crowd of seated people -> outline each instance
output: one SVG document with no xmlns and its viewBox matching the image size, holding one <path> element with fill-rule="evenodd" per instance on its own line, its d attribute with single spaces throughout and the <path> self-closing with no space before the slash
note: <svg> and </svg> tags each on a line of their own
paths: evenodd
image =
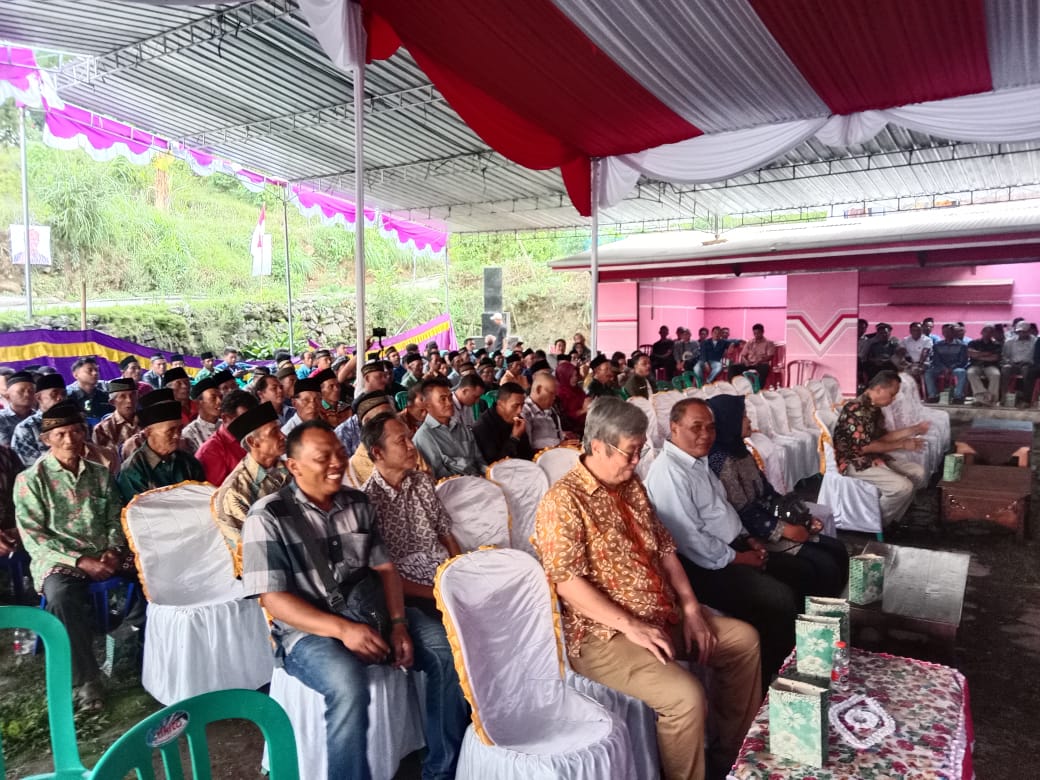
<svg viewBox="0 0 1040 780">
<path fill-rule="evenodd" d="M 1032 403 L 1034 386 L 1040 377 L 1040 351 L 1037 325 L 1016 317 L 1008 327 L 1003 323 L 986 324 L 981 327 L 976 338 L 970 338 L 963 322 L 944 323 L 936 334 L 932 317 L 909 323 L 907 336 L 894 337 L 891 324 L 878 322 L 873 333 L 868 333 L 869 323 L 864 319 L 858 320 L 858 368 L 860 385 L 864 388 L 878 372 L 893 370 L 909 374 L 922 384 L 928 402 L 938 401 L 941 390 L 948 390 L 952 403 L 963 403 L 969 393 L 977 405 L 990 405 L 1004 401 L 1014 387 L 1016 405 L 1021 409 Z"/>
<path fill-rule="evenodd" d="M 729 765 L 772 677 L 794 645 L 794 620 L 805 595 L 836 595 L 844 589 L 849 563 L 843 545 L 820 533 L 825 507 L 801 504 L 797 519 L 777 519 L 775 502 L 797 500 L 774 492 L 743 445 L 746 420 L 741 396 L 681 400 L 672 407 L 668 440 L 643 481 L 634 474 L 646 441 L 648 418 L 624 397 L 656 393 L 656 371 L 677 376 L 689 370 L 768 373 L 775 348 L 757 324 L 748 340 L 734 340 L 721 326 L 692 337 L 685 327 L 646 354 L 592 355 L 580 334 L 543 352 L 508 342 L 503 350 L 476 349 L 472 342 L 444 354 L 434 345 L 370 353 L 360 362 L 343 349 L 309 351 L 295 360 L 281 354 L 269 371 L 243 365 L 234 349 L 192 381 L 183 367 L 155 359 L 141 384 L 128 361 L 119 378 L 103 383 L 89 359 L 78 366 L 73 388 L 52 369 L 1 373 L 5 406 L 0 412 L 0 555 L 22 548 L 31 557 L 34 582 L 73 637 L 74 684 L 82 707 L 102 708 L 105 695 L 90 647 L 92 624 L 84 590 L 93 580 L 137 576 L 119 520 L 120 509 L 141 492 L 189 480 L 208 481 L 218 488 L 211 508 L 238 577 L 270 614 L 277 655 L 288 673 L 325 697 L 329 777 L 362 777 L 367 726 L 365 665 L 382 660 L 428 673 L 426 777 L 451 777 L 469 716 L 431 589 L 437 565 L 461 551 L 433 485 L 455 475 L 483 477 L 490 464 L 505 457 L 531 459 L 543 448 L 580 444 L 580 461 L 542 498 L 533 544 L 562 602 L 565 648 L 575 671 L 645 701 L 656 713 L 663 776 L 699 779 Z M 329 562 L 315 559 L 333 548 L 344 551 L 332 573 L 338 585 L 376 577 L 390 625 L 385 633 L 342 614 L 316 570 Z M 882 454 L 915 438 L 915 430 L 835 443 L 840 463 L 864 478 L 885 467 Z M 715 669 L 712 697 L 718 740 L 709 745 L 704 736 L 705 692 L 681 659 Z M 875 415 L 894 391 L 887 375 L 863 396 L 874 404 L 848 414 Z M 884 509 L 898 513 L 907 496 L 893 488 Z M 131 613 L 132 625 L 143 625 L 144 609 Z M 912 484 L 920 475 L 892 472 Z M 302 528 L 318 545 L 299 539 Z"/>
</svg>

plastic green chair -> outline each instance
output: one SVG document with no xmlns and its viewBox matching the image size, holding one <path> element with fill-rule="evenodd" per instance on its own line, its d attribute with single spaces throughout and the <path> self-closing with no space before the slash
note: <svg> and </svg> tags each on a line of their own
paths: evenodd
<svg viewBox="0 0 1040 780">
<path fill-rule="evenodd" d="M 682 391 L 691 386 L 686 378 L 682 375 L 678 375 L 673 378 L 671 383 L 673 388 L 676 390 Z"/>
<path fill-rule="evenodd" d="M 53 773 L 34 775 L 23 780 L 82 780 L 88 772 L 81 762 L 77 744 L 73 712 L 71 658 L 70 644 L 66 630 L 60 620 L 48 612 L 29 606 L 2 606 L 0 610 L 0 629 L 24 628 L 32 631 L 42 640 L 46 653 L 46 677 L 48 712 L 51 746 L 55 769 Z M 0 777 L 5 776 L 2 749 L 0 744 Z"/>
<path fill-rule="evenodd" d="M 229 689 L 202 694 L 173 704 L 147 717 L 134 726 L 106 750 L 89 776 L 91 780 L 121 780 L 134 771 L 138 780 L 156 780 L 153 765 L 153 749 L 161 752 L 165 775 L 168 780 L 181 780 L 185 777 L 180 757 L 179 743 L 182 736 L 186 738 L 191 764 L 191 777 L 195 780 L 208 780 L 212 779 L 206 730 L 207 724 L 224 719 L 246 719 L 259 727 L 268 746 L 270 780 L 300 780 L 295 735 L 287 715 L 280 705 L 267 695 L 248 689 Z"/>
<path fill-rule="evenodd" d="M 394 397 L 395 403 L 399 411 L 403 411 L 407 405 L 408 391 L 399 391 Z"/>
<path fill-rule="evenodd" d="M 664 380 L 660 380 L 656 382 L 656 391 L 661 392 L 669 391 L 674 389 L 672 383 Z"/>
<path fill-rule="evenodd" d="M 687 386 L 693 387 L 694 386 L 698 388 L 703 387 L 703 377 L 699 372 L 693 371 L 686 372 L 682 375 L 691 383 Z"/>
</svg>

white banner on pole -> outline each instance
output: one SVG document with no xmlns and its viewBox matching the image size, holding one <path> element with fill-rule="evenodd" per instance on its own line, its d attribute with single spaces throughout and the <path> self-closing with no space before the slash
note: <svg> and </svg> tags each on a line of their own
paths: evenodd
<svg viewBox="0 0 1040 780">
<path fill-rule="evenodd" d="M 29 255 L 31 265 L 51 266 L 51 257 L 50 226 L 29 225 L 29 242 L 30 248 Z M 13 265 L 24 265 L 26 256 L 25 245 L 25 229 L 23 224 L 13 224 L 9 226 L 10 232 L 10 244 L 12 261 Z"/>
<path fill-rule="evenodd" d="M 272 272 L 272 235 L 264 233 L 261 238 L 261 244 L 258 251 L 252 252 L 252 276 L 269 276 Z"/>
</svg>

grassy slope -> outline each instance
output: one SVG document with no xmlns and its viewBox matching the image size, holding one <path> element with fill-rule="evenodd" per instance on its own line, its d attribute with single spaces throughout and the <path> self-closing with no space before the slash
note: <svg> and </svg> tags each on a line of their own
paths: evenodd
<svg viewBox="0 0 1040 780">
<path fill-rule="evenodd" d="M 34 272 L 33 288 L 38 300 L 76 302 L 81 283 L 86 280 L 88 299 L 198 297 L 218 302 L 224 311 L 248 300 L 281 301 L 284 289 L 282 208 L 278 190 L 252 194 L 226 176 L 197 177 L 182 163 L 168 159 L 137 167 L 121 159 L 98 164 L 79 151 L 64 152 L 31 140 L 29 148 L 31 211 L 34 221 L 51 225 L 55 267 Z M 502 265 L 504 272 L 506 308 L 514 313 L 515 329 L 537 344 L 587 326 L 588 279 L 583 275 L 551 273 L 544 264 L 550 259 L 583 248 L 587 240 L 532 237 L 521 240 L 511 236 L 459 236 L 452 238 L 449 301 L 460 335 L 477 332 L 482 308 L 482 266 Z M 370 229 L 366 233 L 367 320 L 396 332 L 445 310 L 444 261 L 413 256 Z M 289 207 L 290 259 L 295 293 L 344 301 L 344 317 L 353 321 L 353 234 L 339 227 L 326 227 Z M 21 293 L 20 270 L 10 266 L 7 226 L 21 221 L 18 149 L 0 146 L 0 285 L 7 294 Z M 249 274 L 248 244 L 262 201 L 267 203 L 267 229 L 274 245 L 273 274 L 262 284 Z M 181 327 L 152 306 L 146 311 L 122 306 L 114 316 L 117 321 L 147 318 L 149 327 Z M 156 208 L 157 193 L 169 192 L 168 208 Z"/>
</svg>

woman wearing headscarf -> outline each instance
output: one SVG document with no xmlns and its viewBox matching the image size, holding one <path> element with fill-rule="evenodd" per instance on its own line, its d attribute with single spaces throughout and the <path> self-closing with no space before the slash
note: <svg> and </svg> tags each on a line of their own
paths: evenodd
<svg viewBox="0 0 1040 780">
<path fill-rule="evenodd" d="M 743 440 L 750 435 L 750 422 L 745 413 L 745 397 L 719 394 L 707 400 L 715 416 L 716 440 L 709 454 L 709 466 L 723 484 L 729 501 L 734 506 L 747 532 L 762 542 L 768 552 L 785 555 L 785 570 L 790 569 L 789 576 L 781 578 L 804 595 L 837 596 L 844 589 L 848 573 L 848 555 L 843 544 L 837 539 L 820 534 L 823 524 L 819 517 L 826 508 L 801 502 L 794 494 L 781 495 L 769 484 Z"/>
<path fill-rule="evenodd" d="M 561 413 L 563 428 L 579 438 L 583 435 L 588 398 L 579 385 L 578 369 L 562 354 L 559 358 L 555 374 L 557 381 L 557 400 Z"/>
</svg>

